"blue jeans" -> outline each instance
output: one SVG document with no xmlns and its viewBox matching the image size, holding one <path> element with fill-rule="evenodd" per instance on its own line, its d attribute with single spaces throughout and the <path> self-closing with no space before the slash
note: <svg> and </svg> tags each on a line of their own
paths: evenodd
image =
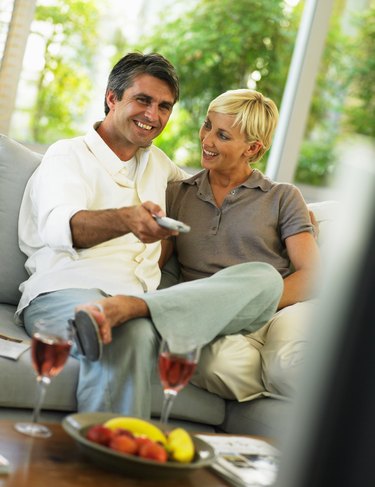
<svg viewBox="0 0 375 487">
<path fill-rule="evenodd" d="M 212 341 L 216 336 L 255 331 L 268 321 L 275 311 L 283 289 L 283 281 L 279 274 L 272 266 L 262 263 L 243 263 L 220 271 L 209 278 L 183 283 L 164 289 L 141 295 L 149 307 L 151 319 L 145 318 L 133 319 L 113 329 L 113 338 L 111 343 L 103 347 L 103 356 L 99 362 L 91 362 L 77 354 L 75 349 L 72 353 L 81 361 L 77 393 L 78 411 L 110 411 L 147 418 L 150 416 L 151 373 L 156 366 L 160 335 L 167 338 L 176 333 L 189 341 L 192 336 L 202 347 Z M 97 301 L 107 295 L 98 289 L 67 289 L 41 295 L 34 299 L 24 311 L 23 316 L 26 330 L 31 335 L 34 322 L 38 319 L 54 319 L 57 327 L 74 315 L 74 309 L 77 305 Z"/>
<path fill-rule="evenodd" d="M 80 362 L 77 396 L 78 411 L 82 412 L 97 411 L 106 411 L 149 418 L 151 411 L 151 372 L 155 368 L 159 343 L 159 337 L 150 319 L 140 319 L 129 320 L 126 325 L 113 328 L 113 341 L 104 347 L 101 360 L 93 363 L 77 353 L 77 348 L 73 347 L 72 353 Z M 74 316 L 74 308 L 79 305 L 96 301 L 108 295 L 97 289 L 67 289 L 43 294 L 34 299 L 24 311 L 23 318 L 26 330 L 30 336 L 33 330 L 33 324 L 39 319 L 54 320 L 57 328 Z"/>
</svg>

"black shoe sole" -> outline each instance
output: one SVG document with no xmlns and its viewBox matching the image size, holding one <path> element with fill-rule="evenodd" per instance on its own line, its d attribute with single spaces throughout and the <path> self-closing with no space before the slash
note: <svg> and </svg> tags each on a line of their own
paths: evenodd
<svg viewBox="0 0 375 487">
<path fill-rule="evenodd" d="M 88 311 L 80 310 L 75 315 L 75 320 L 69 320 L 75 330 L 75 340 L 79 353 L 91 361 L 96 361 L 100 359 L 102 354 L 102 347 L 103 347 L 97 323 L 96 321 Z"/>
</svg>

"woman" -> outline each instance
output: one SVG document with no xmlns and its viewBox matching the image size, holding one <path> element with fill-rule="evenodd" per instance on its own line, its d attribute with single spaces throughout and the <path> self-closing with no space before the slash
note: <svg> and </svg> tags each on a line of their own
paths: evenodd
<svg viewBox="0 0 375 487">
<path fill-rule="evenodd" d="M 216 337 L 204 348 L 194 383 L 226 398 L 245 400 L 260 394 L 288 395 L 292 392 L 295 372 L 302 357 L 305 346 L 305 314 L 312 304 L 304 302 L 312 297 L 314 278 L 320 260 L 307 207 L 298 189 L 291 184 L 275 183 L 252 167 L 270 147 L 274 130 L 278 119 L 278 111 L 273 101 L 256 91 L 242 89 L 225 92 L 210 103 L 207 116 L 200 130 L 202 171 L 187 180 L 171 183 L 167 191 L 167 215 L 191 225 L 191 231 L 176 237 L 163 246 L 161 264 L 166 261 L 174 249 L 179 263 L 183 283 L 215 275 L 220 270 L 246 262 L 264 262 L 275 268 L 283 278 L 284 289 L 278 304 L 279 312 L 260 330 L 250 333 L 244 329 Z M 131 302 L 128 297 L 112 297 L 98 303 L 104 307 L 105 316 L 90 308 L 98 321 L 105 341 L 109 340 L 111 327 L 133 317 L 129 312 Z M 218 296 L 218 300 L 225 300 L 225 296 Z"/>
<path fill-rule="evenodd" d="M 191 232 L 176 237 L 174 243 L 183 281 L 209 276 L 222 268 L 242 262 L 258 261 L 270 263 L 279 271 L 284 280 L 284 290 L 278 306 L 279 312 L 260 330 L 252 334 L 239 334 L 220 337 L 204 349 L 193 383 L 229 399 L 247 400 L 263 393 L 278 395 L 292 395 L 296 374 L 304 355 L 308 318 L 313 303 L 305 301 L 312 297 L 312 287 L 319 260 L 317 245 L 311 231 L 308 212 L 299 190 L 292 185 L 274 183 L 252 167 L 270 147 L 278 116 L 275 104 L 258 92 L 244 89 L 229 91 L 219 96 L 209 104 L 207 116 L 200 130 L 202 150 L 201 161 L 204 170 L 188 180 L 171 183 L 167 192 L 167 212 L 169 216 L 184 221 L 192 227 Z M 167 257 L 170 249 L 165 251 Z"/>
</svg>

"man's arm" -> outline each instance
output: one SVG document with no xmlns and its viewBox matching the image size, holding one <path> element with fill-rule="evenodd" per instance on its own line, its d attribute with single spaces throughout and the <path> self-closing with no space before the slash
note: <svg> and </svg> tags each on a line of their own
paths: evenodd
<svg viewBox="0 0 375 487">
<path fill-rule="evenodd" d="M 286 239 L 286 245 L 289 257 L 294 267 L 295 271 L 284 279 L 284 290 L 279 304 L 278 309 L 309 299 L 313 297 L 315 281 L 320 265 L 320 259 L 318 247 L 314 238 L 308 231 L 291 236 Z"/>
<path fill-rule="evenodd" d="M 131 232 L 135 234 L 143 243 L 151 243 L 178 234 L 178 232 L 169 230 L 158 225 L 151 214 L 165 215 L 159 206 L 151 202 L 145 202 L 142 205 L 112 209 L 92 211 L 86 210 L 79 211 L 73 215 L 70 220 L 70 224 L 73 246 L 77 248 L 88 248 Z"/>
</svg>

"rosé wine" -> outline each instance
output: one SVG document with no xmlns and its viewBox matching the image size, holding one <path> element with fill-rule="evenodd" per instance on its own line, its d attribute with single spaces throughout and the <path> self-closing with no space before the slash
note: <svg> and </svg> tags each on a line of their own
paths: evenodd
<svg viewBox="0 0 375 487">
<path fill-rule="evenodd" d="M 33 365 L 35 370 L 39 376 L 50 377 L 54 377 L 62 370 L 68 357 L 72 345 L 71 341 L 64 340 L 61 338 L 43 334 L 38 332 L 33 335 L 32 342 L 32 348 L 31 352 Z"/>
<path fill-rule="evenodd" d="M 196 367 L 197 363 L 192 361 L 185 357 L 164 352 L 159 355 L 159 371 L 162 385 L 164 389 L 175 390 L 173 391 L 179 392 L 188 382 L 192 376 Z"/>
</svg>

